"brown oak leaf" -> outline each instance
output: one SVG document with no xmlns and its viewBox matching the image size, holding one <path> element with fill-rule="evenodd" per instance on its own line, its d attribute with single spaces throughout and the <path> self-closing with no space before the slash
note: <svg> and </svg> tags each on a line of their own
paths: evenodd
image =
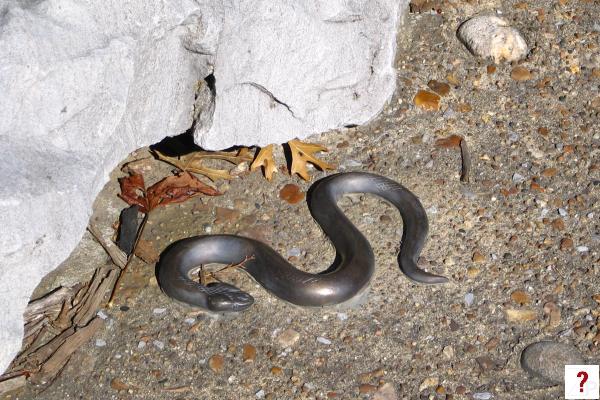
<svg viewBox="0 0 600 400">
<path fill-rule="evenodd" d="M 302 142 L 296 139 L 295 139 L 288 142 L 290 149 L 292 159 L 291 172 L 290 170 L 292 176 L 295 172 L 302 177 L 305 181 L 311 180 L 307 170 L 307 161 L 313 164 L 321 170 L 334 169 L 335 167 L 315 157 L 314 153 L 322 151 L 327 151 L 326 147 L 316 144 Z"/>
</svg>

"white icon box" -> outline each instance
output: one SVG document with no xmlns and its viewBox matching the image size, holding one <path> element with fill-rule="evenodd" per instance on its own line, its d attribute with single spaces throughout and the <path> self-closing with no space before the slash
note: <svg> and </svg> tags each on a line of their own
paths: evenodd
<svg viewBox="0 0 600 400">
<path fill-rule="evenodd" d="M 580 399 L 595 400 L 600 399 L 600 372 L 599 365 L 565 365 L 565 400 L 576 399 Z"/>
</svg>

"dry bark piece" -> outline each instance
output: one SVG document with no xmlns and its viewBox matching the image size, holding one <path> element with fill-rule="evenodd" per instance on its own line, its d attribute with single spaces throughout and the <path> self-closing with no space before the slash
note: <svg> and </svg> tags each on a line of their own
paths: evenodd
<svg viewBox="0 0 600 400">
<path fill-rule="evenodd" d="M 113 269 L 108 271 L 107 275 L 103 278 L 97 288 L 87 299 L 85 303 L 72 321 L 78 326 L 82 326 L 87 324 L 97 312 L 104 299 L 107 295 L 110 296 L 117 280 L 120 275 L 120 270 L 116 269 Z"/>
<path fill-rule="evenodd" d="M 440 107 L 440 97 L 438 94 L 424 90 L 419 90 L 414 98 L 414 104 L 419 107 L 425 110 L 430 111 L 438 111 Z"/>
<path fill-rule="evenodd" d="M 26 375 L 20 375 L 13 377 L 0 381 L 0 396 L 16 390 L 26 385 Z"/>
<path fill-rule="evenodd" d="M 288 142 L 292 159 L 291 172 L 290 170 L 291 175 L 297 174 L 307 181 L 310 180 L 310 176 L 307 170 L 307 163 L 309 162 L 322 170 L 330 170 L 335 168 L 333 165 L 329 164 L 324 161 L 317 158 L 314 154 L 318 152 L 325 152 L 329 150 L 326 147 L 316 144 L 302 142 L 296 139 L 295 139 Z"/>
<path fill-rule="evenodd" d="M 253 171 L 258 168 L 263 167 L 265 176 L 268 181 L 272 181 L 273 173 L 277 171 L 273 156 L 273 143 L 263 148 L 261 148 L 256 158 L 252 163 L 249 170 Z"/>
<path fill-rule="evenodd" d="M 537 319 L 537 312 L 533 310 L 525 309 L 506 309 L 505 311 L 508 322 L 515 322 L 520 323 L 533 321 Z"/>
<path fill-rule="evenodd" d="M 244 344 L 243 349 L 242 360 L 245 362 L 254 362 L 255 358 L 256 358 L 257 352 L 255 347 L 249 344 Z"/>
<path fill-rule="evenodd" d="M 293 184 L 287 184 L 280 189 L 279 198 L 291 204 L 295 204 L 301 201 L 305 197 L 305 193 L 301 191 L 297 185 Z"/>
<path fill-rule="evenodd" d="M 46 383 L 51 381 L 65 365 L 73 353 L 91 338 L 99 328 L 103 325 L 103 321 L 98 317 L 96 317 L 87 325 L 78 329 L 64 341 L 52 355 L 49 359 L 45 361 L 40 371 L 32 376 L 31 380 L 35 383 Z"/>
<path fill-rule="evenodd" d="M 124 268 L 127 263 L 127 255 L 114 243 L 110 240 L 106 239 L 95 225 L 91 223 L 88 226 L 88 230 L 96 240 L 104 249 L 108 254 L 115 265 L 122 269 Z"/>
</svg>

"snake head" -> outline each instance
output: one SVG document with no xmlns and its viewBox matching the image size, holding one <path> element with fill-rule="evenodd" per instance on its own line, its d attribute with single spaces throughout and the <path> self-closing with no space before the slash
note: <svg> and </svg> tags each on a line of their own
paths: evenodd
<svg viewBox="0 0 600 400">
<path fill-rule="evenodd" d="M 232 285 L 224 283 L 212 283 L 207 286 L 208 290 L 208 306 L 209 310 L 217 312 L 237 312 L 242 311 L 250 307 L 254 302 L 254 298 L 249 294 Z"/>
</svg>

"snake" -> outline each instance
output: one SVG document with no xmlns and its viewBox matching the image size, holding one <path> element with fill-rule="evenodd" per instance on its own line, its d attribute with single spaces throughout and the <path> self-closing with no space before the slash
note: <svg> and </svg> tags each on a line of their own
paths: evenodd
<svg viewBox="0 0 600 400">
<path fill-rule="evenodd" d="M 245 237 L 226 234 L 203 235 L 186 238 L 173 243 L 163 251 L 157 264 L 157 280 L 162 291 L 168 296 L 198 308 L 213 312 L 234 312 L 246 310 L 255 302 L 251 295 L 232 285 L 224 282 L 214 282 L 204 285 L 192 279 L 191 274 L 200 266 L 213 263 L 232 265 L 236 264 L 265 289 L 278 298 L 298 306 L 307 307 L 321 307 L 332 306 L 348 302 L 360 295 L 369 285 L 375 269 L 374 253 L 368 240 L 348 218 L 336 203 L 344 194 L 363 193 L 376 195 L 390 203 L 400 212 L 403 228 L 400 250 L 397 258 L 400 269 L 411 281 L 424 284 L 440 284 L 448 282 L 448 278 L 427 272 L 416 266 L 428 233 L 428 220 L 426 212 L 418 198 L 402 185 L 386 177 L 366 172 L 345 172 L 330 175 L 314 183 L 308 191 L 307 202 L 312 216 L 336 249 L 336 257 L 330 267 L 319 273 L 308 273 L 297 268 L 264 242 Z"/>
</svg>

